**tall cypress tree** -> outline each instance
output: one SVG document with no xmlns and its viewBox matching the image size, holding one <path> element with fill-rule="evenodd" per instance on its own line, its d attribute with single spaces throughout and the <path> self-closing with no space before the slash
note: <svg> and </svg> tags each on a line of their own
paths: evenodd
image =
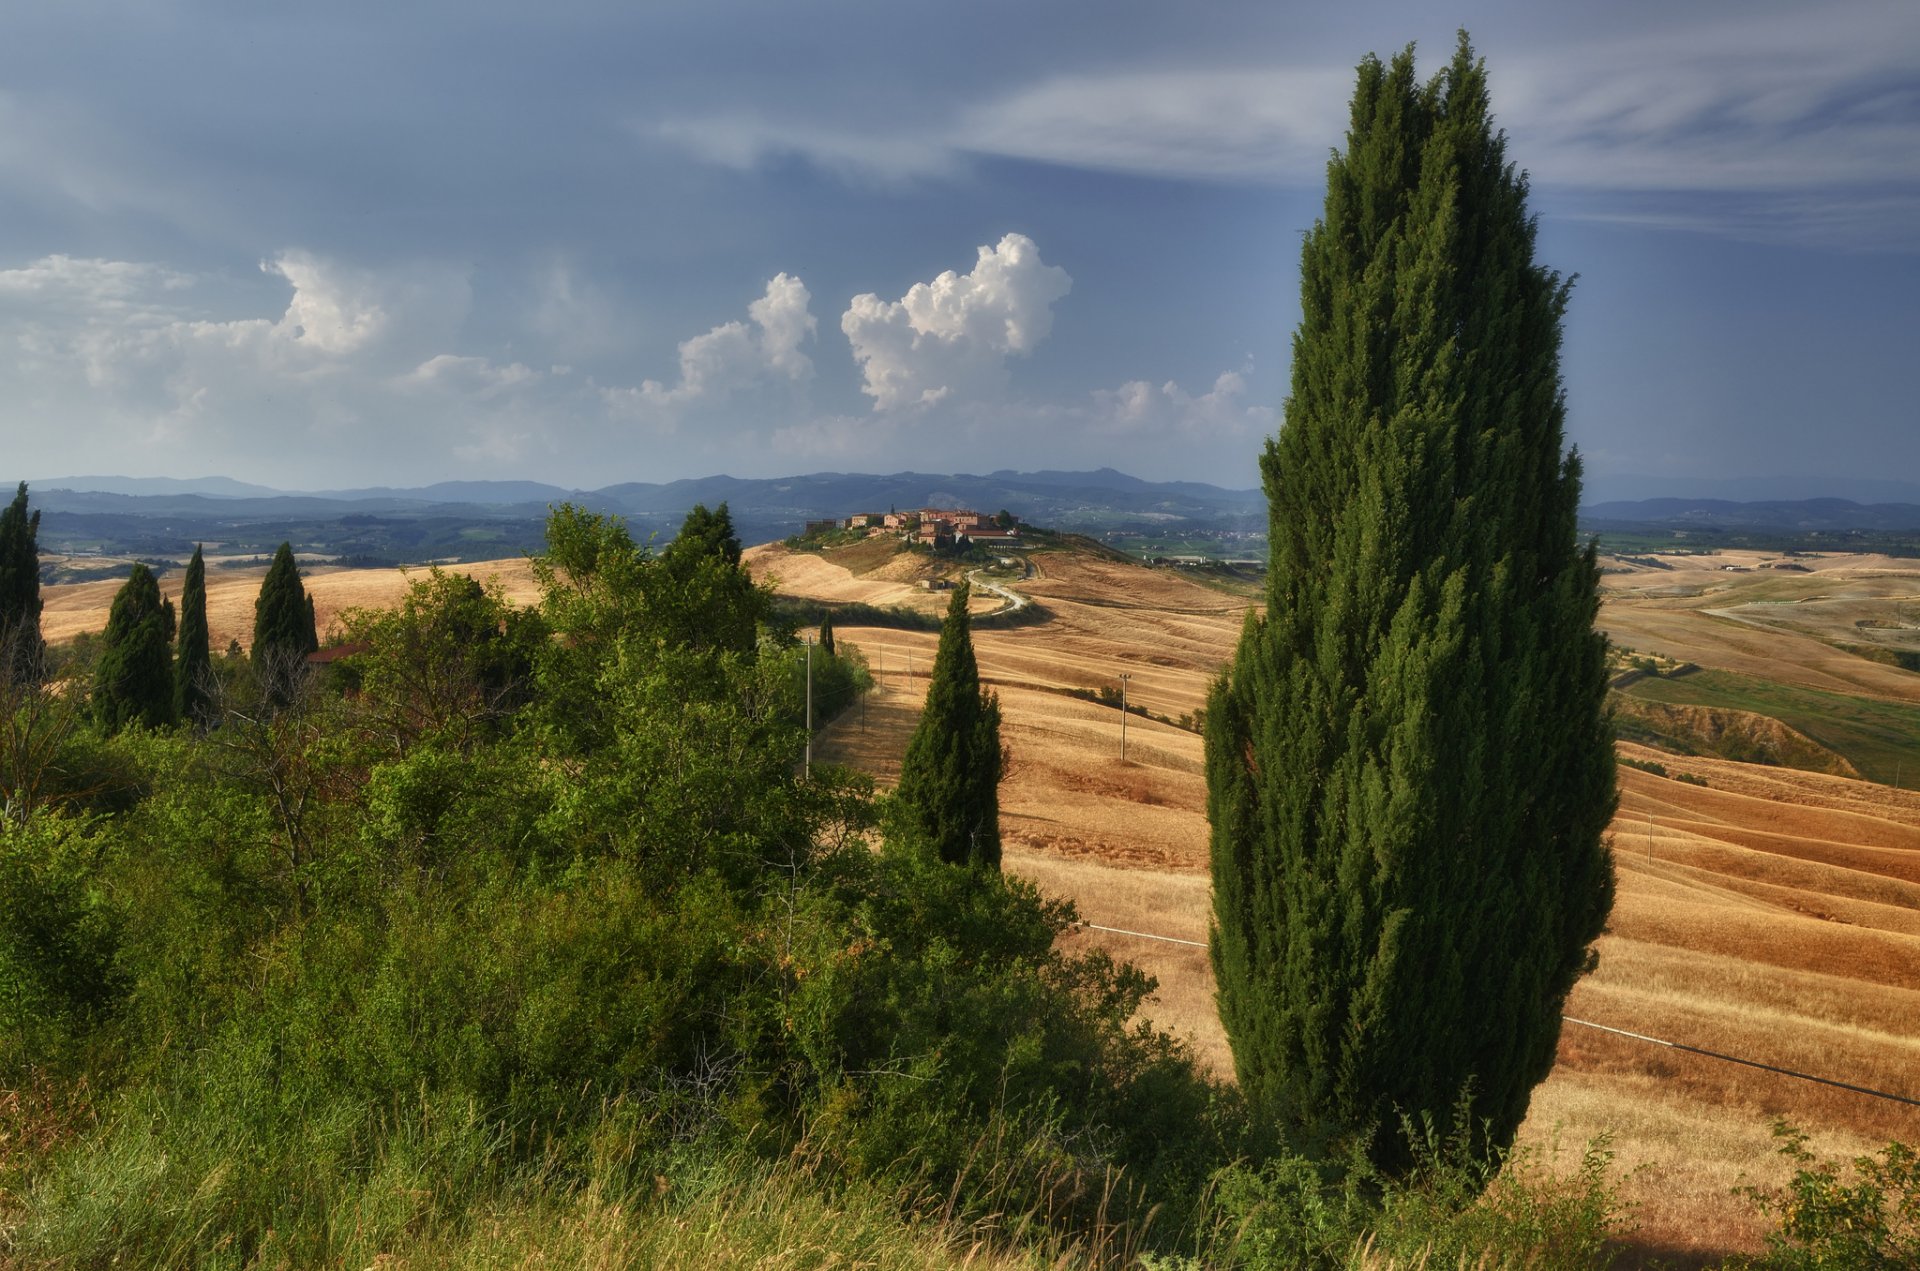
<svg viewBox="0 0 1920 1271">
<path fill-rule="evenodd" d="M 270 702 L 284 706 L 304 672 L 304 657 L 318 648 L 314 610 L 303 586 L 290 544 L 284 542 L 279 546 L 256 600 L 251 662 Z"/>
<path fill-rule="evenodd" d="M 830 658 L 836 655 L 835 640 L 831 612 L 824 614 L 818 631 L 818 643 L 823 652 Z"/>
<path fill-rule="evenodd" d="M 180 605 L 177 656 L 175 664 L 175 715 L 181 720 L 205 724 L 211 707 L 212 672 L 206 606 L 205 567 L 202 548 L 198 543 L 184 576 Z"/>
<path fill-rule="evenodd" d="M 145 564 L 135 563 L 128 580 L 114 596 L 96 667 L 92 706 L 95 719 L 108 730 L 117 731 L 127 726 L 160 727 L 175 721 L 175 686 L 171 651 L 172 626 L 169 607 L 163 601 L 155 576 Z"/>
<path fill-rule="evenodd" d="M 1602 835 L 1616 799 L 1593 551 L 1576 545 L 1579 458 L 1563 452 L 1564 402 L 1557 355 L 1569 283 L 1536 263 L 1527 187 L 1491 122 L 1485 74 L 1463 36 L 1451 65 L 1424 86 L 1415 80 L 1412 53 L 1360 65 L 1346 150 L 1330 161 L 1325 213 L 1306 238 L 1286 423 L 1261 459 L 1272 537 L 1265 619 L 1250 619 L 1230 668 L 1211 692 L 1206 721 L 1218 999 L 1243 1089 L 1254 1105 L 1306 1144 L 1362 1135 L 1379 1164 L 1398 1169 L 1409 1159 L 1398 1116 L 1427 1114 L 1443 1129 L 1469 1089 L 1471 1128 L 1482 1151 L 1508 1145 L 1554 1056 L 1562 1008 L 1612 905 L 1612 866 Z"/>
<path fill-rule="evenodd" d="M 923 713 L 906 749 L 896 797 L 914 837 L 947 863 L 999 868 L 1001 856 L 997 794 L 1003 760 L 999 736 L 1000 710 L 996 695 L 981 689 L 970 633 L 969 586 L 963 582 L 955 591 L 944 620 Z"/>
<path fill-rule="evenodd" d="M 0 676 L 12 683 L 34 683 L 40 679 L 44 650 L 40 624 L 41 609 L 37 533 L 40 517 L 38 510 L 28 513 L 28 486 L 23 480 L 10 504 L 0 514 Z"/>
</svg>

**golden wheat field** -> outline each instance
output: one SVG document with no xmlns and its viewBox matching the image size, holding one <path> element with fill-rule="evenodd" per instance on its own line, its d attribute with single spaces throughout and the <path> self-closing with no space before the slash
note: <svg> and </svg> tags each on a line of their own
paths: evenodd
<svg viewBox="0 0 1920 1271">
<path fill-rule="evenodd" d="M 1623 758 L 1663 761 L 1671 777 L 1622 767 L 1620 807 L 1612 828 L 1619 894 L 1597 971 L 1576 989 L 1567 1013 L 1579 1019 L 1920 1098 L 1920 794 L 1814 773 L 1660 754 L 1623 742 Z M 1053 616 L 1043 625 L 974 633 L 983 679 L 1000 693 L 1010 762 L 1001 795 L 1007 867 L 1076 902 L 1086 922 L 1204 943 L 1210 910 L 1200 737 L 1191 730 L 1129 719 L 1126 762 L 1120 760 L 1119 713 L 1060 691 L 1109 683 L 1128 672 L 1131 700 L 1174 720 L 1194 710 L 1241 629 L 1244 604 L 1174 574 L 1073 555 L 1042 554 L 1027 589 Z M 1920 1134 L 1920 1110 L 1568 1024 L 1553 1074 L 1538 1092 L 1521 1140 L 1544 1151 L 1557 1141 L 1569 1166 L 1586 1140 L 1607 1134 L 1647 1252 L 1684 1258 L 1755 1246 L 1764 1224 L 1734 1187 L 1784 1178 L 1769 1127 L 1782 1116 L 1811 1131 L 1816 1150 L 1853 1155 Z M 930 633 L 843 627 L 838 638 L 862 646 L 880 681 L 867 703 L 834 723 L 815 754 L 892 778 L 916 717 L 937 637 Z M 1088 929 L 1071 939 L 1097 942 L 1153 972 L 1161 986 L 1147 1013 L 1185 1037 L 1215 1071 L 1231 1072 L 1204 948 Z M 1920 676 L 1851 658 L 1871 670 L 1827 678 L 1905 698 L 1920 694 Z M 1741 630 L 1760 644 L 1741 669 L 1777 669 L 1808 636 Z M 1634 626 L 1633 596 L 1611 596 L 1607 619 Z M 1676 638 L 1673 655 L 1700 661 L 1708 641 Z"/>
<path fill-rule="evenodd" d="M 303 584 L 314 602 L 317 625 L 323 639 L 348 609 L 390 607 L 405 593 L 409 577 L 425 578 L 428 568 L 348 569 L 302 564 Z M 210 642 L 216 653 L 236 639 L 243 648 L 250 644 L 254 618 L 253 606 L 267 567 L 223 568 L 219 557 L 207 558 L 207 596 Z M 98 632 L 105 627 L 113 596 L 122 584 L 114 579 L 45 587 L 43 593 L 42 633 L 49 642 L 60 643 L 84 632 Z M 454 568 L 483 581 L 497 580 L 511 600 L 524 604 L 536 602 L 539 594 L 526 558 L 464 564 Z M 183 571 L 170 571 L 159 580 L 162 594 L 178 604 Z"/>
</svg>

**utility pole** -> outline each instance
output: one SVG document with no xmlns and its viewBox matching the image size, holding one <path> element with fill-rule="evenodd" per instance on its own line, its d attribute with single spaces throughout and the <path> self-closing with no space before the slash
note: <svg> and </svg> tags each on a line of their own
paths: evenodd
<svg viewBox="0 0 1920 1271">
<path fill-rule="evenodd" d="M 815 639 L 810 635 L 806 639 L 806 706 L 805 711 L 806 743 L 804 765 L 804 777 L 810 781 L 810 773 L 813 742 L 813 721 L 811 671 L 811 655 Z"/>
<path fill-rule="evenodd" d="M 1126 759 L 1127 725 L 1127 688 L 1132 674 L 1119 674 L 1121 689 L 1121 715 L 1120 758 L 1123 763 Z"/>
</svg>

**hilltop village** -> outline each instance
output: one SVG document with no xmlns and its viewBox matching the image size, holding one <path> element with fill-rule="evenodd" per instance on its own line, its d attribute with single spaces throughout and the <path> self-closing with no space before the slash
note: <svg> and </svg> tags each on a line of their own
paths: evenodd
<svg viewBox="0 0 1920 1271">
<path fill-rule="evenodd" d="M 1004 510 L 992 516 L 969 510 L 925 508 L 917 510 L 854 514 L 842 520 L 807 521 L 805 532 L 809 535 L 837 530 L 865 531 L 866 537 L 877 537 L 892 533 L 905 540 L 935 548 L 971 545 L 1019 547 L 1021 543 L 1020 518 Z"/>
</svg>

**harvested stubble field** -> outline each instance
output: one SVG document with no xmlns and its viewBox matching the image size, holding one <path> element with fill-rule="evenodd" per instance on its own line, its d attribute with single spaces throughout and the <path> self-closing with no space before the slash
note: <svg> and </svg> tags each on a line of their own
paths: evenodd
<svg viewBox="0 0 1920 1271">
<path fill-rule="evenodd" d="M 1602 582 L 1603 600 L 1599 622 L 1617 644 L 1718 669 L 1827 691 L 1920 702 L 1920 675 L 1846 652 L 1838 644 L 1875 646 L 1892 651 L 1920 652 L 1920 560 L 1871 555 L 1822 554 L 1785 557 L 1776 554 L 1728 551 L 1709 556 L 1656 556 L 1667 568 L 1609 561 Z"/>
<path fill-rule="evenodd" d="M 405 593 L 409 577 L 425 577 L 428 568 L 348 569 L 302 564 L 303 585 L 314 601 L 318 628 L 323 640 L 345 610 L 390 607 Z M 218 568 L 218 558 L 207 559 L 207 595 L 210 642 L 216 653 L 235 639 L 244 648 L 250 645 L 254 619 L 254 603 L 267 568 L 263 565 L 234 569 Z M 44 587 L 42 629 L 47 641 L 58 644 L 84 632 L 97 633 L 105 628 L 112 600 L 124 580 L 104 580 Z M 449 568 L 484 581 L 497 579 L 511 600 L 524 604 L 536 603 L 539 595 L 526 558 L 461 564 Z M 160 581 L 161 592 L 178 606 L 184 570 L 170 570 Z"/>
<path fill-rule="evenodd" d="M 1623 743 L 1622 757 L 1665 764 L 1672 778 L 1622 767 L 1620 808 L 1612 829 L 1620 885 L 1598 971 L 1575 990 L 1572 1017 L 1920 1098 L 1920 794 L 1819 774 L 1666 754 Z M 1245 608 L 1176 574 L 1052 553 L 1027 587 L 1054 617 L 1037 627 L 975 632 L 983 678 L 1001 694 L 1010 764 L 1001 794 L 1007 868 L 1073 900 L 1089 923 L 1204 942 L 1210 914 L 1201 740 L 1195 733 L 1135 718 L 1128 720 L 1128 761 L 1119 761 L 1119 713 L 1059 691 L 1108 683 L 1130 671 L 1130 700 L 1175 718 L 1196 708 L 1237 636 Z M 1553 1074 L 1537 1093 L 1522 1141 L 1544 1149 L 1558 1141 L 1570 1167 L 1587 1138 L 1609 1134 L 1644 1251 L 1684 1259 L 1755 1247 L 1765 1224 L 1733 1187 L 1785 1179 L 1769 1128 L 1777 1115 L 1812 1131 L 1815 1150 L 1849 1156 L 1920 1136 L 1920 1110 L 1568 1024 Z M 856 765 L 890 782 L 919 709 L 936 635 L 845 627 L 838 638 L 862 646 L 880 681 L 867 702 L 831 725 L 815 757 Z M 1161 988 L 1147 1013 L 1190 1039 L 1203 1062 L 1230 1072 L 1205 948 L 1088 930 L 1069 939 L 1098 942 L 1158 976 Z M 1887 671 L 1891 696 L 1920 701 L 1920 677 L 1860 661 L 1872 682 Z M 1783 660 L 1763 642 L 1799 638 L 1755 630 L 1757 666 Z M 1677 639 L 1674 656 L 1701 661 L 1699 643 Z"/>
</svg>

